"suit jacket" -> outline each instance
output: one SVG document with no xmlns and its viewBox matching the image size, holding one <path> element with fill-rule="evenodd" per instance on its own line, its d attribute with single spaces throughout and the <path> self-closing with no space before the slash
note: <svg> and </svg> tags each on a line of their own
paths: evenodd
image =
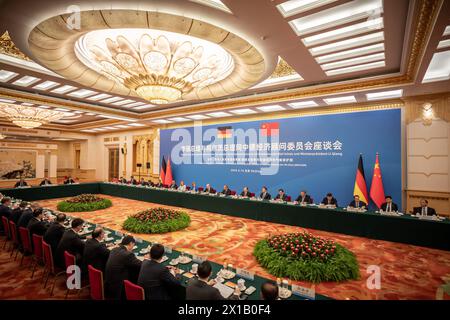
<svg viewBox="0 0 450 320">
<path fill-rule="evenodd" d="M 249 190 L 246 194 L 243 190 L 240 195 L 244 197 L 251 197 L 251 193 Z"/>
<path fill-rule="evenodd" d="M 14 209 L 13 208 L 10 219 L 11 220 L 17 225 L 20 218 L 24 211 L 22 208 L 18 207 Z"/>
<path fill-rule="evenodd" d="M 275 197 L 275 200 L 279 200 L 280 199 L 284 201 L 287 201 L 287 195 L 285 194 L 284 193 L 281 197 L 280 194 L 276 194 L 278 195 Z"/>
<path fill-rule="evenodd" d="M 71 178 L 66 180 L 65 179 L 64 184 L 73 184 L 76 182 Z"/>
<path fill-rule="evenodd" d="M 123 281 L 128 280 L 135 282 L 138 273 L 142 263 L 139 259 L 137 259 L 134 253 L 126 249 L 125 246 L 120 245 L 120 246 L 113 249 L 111 251 L 105 267 L 105 294 L 110 299 L 119 300 L 124 297 L 124 290 Z"/>
<path fill-rule="evenodd" d="M 169 189 L 176 189 L 179 187 L 175 184 L 171 184 L 169 187 Z"/>
<path fill-rule="evenodd" d="M 22 187 L 27 186 L 28 186 L 27 182 L 26 181 L 20 182 L 22 181 L 18 181 L 14 186 L 14 188 Z"/>
<path fill-rule="evenodd" d="M 324 198 L 323 199 L 321 203 L 327 205 L 335 205 L 337 207 L 338 205 L 337 200 L 333 197 L 330 202 L 329 204 L 328 202 L 328 198 L 326 197 Z"/>
<path fill-rule="evenodd" d="M 59 223 L 55 222 L 53 222 L 47 230 L 44 235 L 43 240 L 48 244 L 51 246 L 52 251 L 54 259 L 56 259 L 56 253 L 58 245 L 61 240 L 62 237 L 65 232 L 65 227 Z"/>
<path fill-rule="evenodd" d="M 138 183 L 136 179 L 132 179 L 132 181 L 131 179 L 129 183 L 132 185 L 137 185 Z"/>
<path fill-rule="evenodd" d="M 42 236 L 44 235 L 48 228 L 48 224 L 45 222 L 33 217 L 29 222 L 27 227 L 30 233 L 30 236 L 31 238 L 33 234 L 36 234 Z"/>
<path fill-rule="evenodd" d="M 45 179 L 41 181 L 40 186 L 49 185 L 51 185 L 52 184 L 50 180 L 45 180 Z"/>
<path fill-rule="evenodd" d="M 17 228 L 22 227 L 27 227 L 29 222 L 33 217 L 33 211 L 29 208 L 28 208 L 24 210 L 21 216 L 18 221 Z"/>
<path fill-rule="evenodd" d="M 199 279 L 193 278 L 188 283 L 186 291 L 186 300 L 225 300 L 225 298 L 221 295 L 219 290 Z"/>
<path fill-rule="evenodd" d="M 110 250 L 106 246 L 104 243 L 102 243 L 95 239 L 89 239 L 85 241 L 85 245 L 83 257 L 83 261 L 87 268 L 87 265 L 91 265 L 95 268 L 105 273 L 105 267 L 110 254 Z"/>
<path fill-rule="evenodd" d="M 434 208 L 427 207 L 427 216 L 431 216 L 436 215 L 436 212 Z M 413 212 L 413 214 L 417 214 L 421 215 L 422 213 L 422 207 L 414 207 Z"/>
<path fill-rule="evenodd" d="M 359 201 L 359 208 L 366 207 L 367 207 L 367 204 L 365 202 L 361 201 Z M 351 207 L 352 207 L 356 208 L 356 204 L 354 200 L 348 205 Z"/>
<path fill-rule="evenodd" d="M 57 247 L 56 254 L 56 260 L 58 265 L 65 268 L 64 251 L 67 251 L 76 257 L 77 265 L 82 266 L 82 260 L 85 244 L 80 236 L 71 229 L 67 229 L 69 230 L 65 231 Z"/>
<path fill-rule="evenodd" d="M 144 288 L 146 300 L 169 300 L 173 298 L 176 290 L 180 288 L 181 285 L 180 280 L 173 276 L 170 272 L 168 268 L 161 264 L 153 260 L 145 260 L 142 264 L 138 280 L 138 285 Z"/>
<path fill-rule="evenodd" d="M 143 186 L 149 186 L 149 183 L 145 181 L 138 183 Z"/>
<path fill-rule="evenodd" d="M 203 192 L 210 193 L 214 193 L 214 189 L 213 188 L 207 189 L 206 187 L 203 191 Z"/>
<path fill-rule="evenodd" d="M 229 189 L 225 190 L 225 189 L 221 191 L 221 194 L 223 194 L 227 196 L 230 196 L 231 194 L 231 190 Z"/>
<path fill-rule="evenodd" d="M 271 195 L 267 192 L 265 194 L 261 192 L 259 198 L 260 198 L 264 200 L 269 200 L 271 199 Z"/>
<path fill-rule="evenodd" d="M 5 216 L 6 218 L 11 219 L 12 211 L 9 207 L 2 204 L 1 206 L 0 204 L 0 232 L 2 233 L 4 232 L 3 223 L 1 217 Z"/>
<path fill-rule="evenodd" d="M 123 178 L 118 181 L 118 182 L 123 184 L 127 184 L 127 180 L 124 178 Z"/>
<path fill-rule="evenodd" d="M 397 204 L 396 204 L 392 202 L 391 205 L 391 210 L 394 211 L 398 211 L 398 207 Z M 380 209 L 384 211 L 386 211 L 387 205 L 387 203 L 384 203 L 382 204 Z"/>
<path fill-rule="evenodd" d="M 305 202 L 303 203 L 311 204 L 312 202 L 312 200 L 310 196 L 306 194 L 302 202 L 302 198 L 300 194 L 296 199 L 297 202 L 300 203 Z"/>
</svg>

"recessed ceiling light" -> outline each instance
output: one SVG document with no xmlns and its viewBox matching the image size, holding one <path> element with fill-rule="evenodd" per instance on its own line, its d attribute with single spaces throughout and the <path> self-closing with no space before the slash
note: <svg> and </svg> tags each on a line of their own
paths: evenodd
<svg viewBox="0 0 450 320">
<path fill-rule="evenodd" d="M 185 116 L 188 118 L 194 120 L 199 120 L 208 119 L 210 118 L 204 115 L 198 114 L 200 115 L 195 115 Z"/>
<path fill-rule="evenodd" d="M 50 106 L 43 105 L 39 105 L 38 108 L 45 109 L 50 109 Z"/>
<path fill-rule="evenodd" d="M 144 105 L 132 108 L 134 110 L 141 110 L 155 107 L 155 105 L 150 104 L 146 104 Z"/>
<path fill-rule="evenodd" d="M 448 25 L 444 31 L 443 36 L 447 36 L 450 35 L 450 24 L 449 27 Z"/>
<path fill-rule="evenodd" d="M 280 12 L 285 18 L 301 13 L 305 12 L 324 5 L 337 1 L 338 0 L 290 0 L 277 5 L 277 7 Z"/>
<path fill-rule="evenodd" d="M 383 53 L 378 53 L 376 54 L 348 59 L 321 65 L 321 66 L 323 70 L 327 70 L 345 67 L 360 64 L 367 63 L 380 60 L 385 60 L 385 54 Z"/>
<path fill-rule="evenodd" d="M 115 128 L 126 129 L 124 128 L 129 128 L 129 126 L 127 125 L 119 125 L 115 126 Z"/>
<path fill-rule="evenodd" d="M 108 126 L 106 127 L 102 127 L 103 129 L 112 130 L 117 130 L 117 128 L 115 127 Z"/>
<path fill-rule="evenodd" d="M 40 90 L 44 90 L 42 91 L 48 90 L 60 84 L 61 83 L 59 83 L 52 81 L 45 81 L 39 84 L 34 86 L 33 88 Z"/>
<path fill-rule="evenodd" d="M 330 105 L 341 104 L 351 103 L 356 102 L 356 100 L 354 96 L 344 96 L 342 97 L 328 98 L 324 98 L 323 100 L 326 104 Z"/>
<path fill-rule="evenodd" d="M 316 61 L 320 64 L 348 58 L 370 54 L 376 53 L 377 52 L 384 51 L 385 48 L 383 43 L 379 43 L 381 44 L 377 44 L 358 48 L 339 52 L 327 55 L 321 56 L 316 58 Z"/>
<path fill-rule="evenodd" d="M 21 105 L 26 106 L 32 106 L 35 104 L 31 103 L 21 103 Z"/>
<path fill-rule="evenodd" d="M 5 70 L 0 70 L 0 82 L 6 82 L 10 80 L 18 75 L 18 73 L 13 72 Z"/>
<path fill-rule="evenodd" d="M 434 82 L 439 81 L 450 80 L 450 51 L 446 51 L 444 52 L 439 52 L 434 54 L 426 73 L 422 82 L 423 83 Z"/>
<path fill-rule="evenodd" d="M 307 101 L 302 101 L 290 103 L 288 103 L 288 107 L 289 106 L 294 109 L 298 109 L 312 107 L 318 106 L 318 105 L 315 101 L 311 100 Z"/>
<path fill-rule="evenodd" d="M 341 74 L 356 72 L 365 70 L 369 70 L 371 69 L 385 67 L 385 61 L 378 61 L 380 62 L 375 62 L 371 63 L 358 65 L 349 67 L 331 70 L 326 72 L 327 76 L 331 76 Z"/>
<path fill-rule="evenodd" d="M 86 116 L 94 116 L 97 114 L 93 113 L 86 113 Z"/>
<path fill-rule="evenodd" d="M 16 101 L 15 100 L 5 99 L 0 99 L 0 102 L 7 103 L 15 103 Z"/>
<path fill-rule="evenodd" d="M 121 100 L 123 100 L 123 98 L 119 97 L 113 97 L 103 100 L 99 101 L 102 103 L 108 104 L 109 103 L 115 102 Z"/>
<path fill-rule="evenodd" d="M 448 40 L 443 40 L 439 42 L 438 47 L 438 49 L 442 49 L 445 48 L 450 47 L 450 39 L 446 39 Z"/>
<path fill-rule="evenodd" d="M 92 101 L 97 101 L 103 99 L 107 99 L 105 98 L 111 97 L 111 95 L 102 93 L 103 94 L 99 94 L 88 98 L 86 99 Z"/>
<path fill-rule="evenodd" d="M 85 112 L 77 110 L 75 111 L 73 111 L 73 113 L 78 114 L 82 114 Z"/>
<path fill-rule="evenodd" d="M 211 113 L 207 113 L 208 116 L 219 118 L 217 117 L 227 117 L 232 116 L 231 114 L 224 112 L 215 112 Z"/>
<path fill-rule="evenodd" d="M 29 86 L 34 83 L 42 79 L 30 76 L 25 76 L 13 82 L 13 84 L 20 86 L 26 87 Z"/>
<path fill-rule="evenodd" d="M 130 108 L 131 108 L 144 105 L 147 103 L 139 102 L 133 102 L 135 103 L 131 103 L 129 104 L 123 105 L 123 107 Z"/>
<path fill-rule="evenodd" d="M 129 123 L 128 126 L 139 127 L 143 127 L 146 125 L 139 123 Z"/>
<path fill-rule="evenodd" d="M 231 113 L 239 115 L 252 114 L 257 113 L 256 111 L 251 109 L 246 108 L 242 109 L 230 110 Z"/>
<path fill-rule="evenodd" d="M 255 86 L 251 87 L 251 89 L 277 85 L 291 82 L 305 80 L 297 73 L 295 73 L 290 75 L 276 78 L 268 78 L 263 81 Z"/>
<path fill-rule="evenodd" d="M 63 94 L 70 91 L 77 89 L 78 88 L 70 85 L 65 85 L 58 88 L 52 90 L 51 92 L 59 94 Z"/>
<path fill-rule="evenodd" d="M 91 133 L 96 131 L 92 129 L 91 129 L 85 129 L 80 131 L 84 132 L 88 132 Z"/>
<path fill-rule="evenodd" d="M 56 108 L 53 110 L 65 112 L 69 112 L 70 110 L 63 108 Z"/>
<path fill-rule="evenodd" d="M 228 13 L 232 13 L 232 12 L 222 1 L 218 0 L 189 0 L 193 2 L 194 2 L 208 6 L 215 8 Z"/>
<path fill-rule="evenodd" d="M 311 55 L 315 56 L 338 51 L 355 47 L 359 47 L 365 45 L 384 41 L 384 32 L 382 31 L 358 37 L 348 39 L 337 42 L 335 42 L 320 46 L 316 47 L 310 49 Z"/>
<path fill-rule="evenodd" d="M 176 117 L 172 118 L 169 118 L 168 120 L 176 122 L 180 122 L 189 121 L 189 119 L 182 117 Z"/>
<path fill-rule="evenodd" d="M 127 104 L 136 102 L 134 100 L 126 99 L 125 100 L 119 101 L 112 103 L 112 105 L 119 106 L 120 106 Z"/>
<path fill-rule="evenodd" d="M 97 92 L 90 90 L 85 89 L 82 89 L 68 93 L 69 96 L 77 97 L 79 98 L 83 98 L 97 93 Z"/>
<path fill-rule="evenodd" d="M 265 112 L 273 112 L 278 111 L 285 110 L 285 108 L 279 105 L 269 105 L 267 106 L 257 107 L 258 110 Z"/>
<path fill-rule="evenodd" d="M 91 130 L 98 131 L 106 131 L 107 129 L 100 128 L 96 128 Z"/>
<path fill-rule="evenodd" d="M 162 124 L 172 123 L 172 121 L 169 121 L 165 119 L 157 119 L 159 120 L 154 120 L 151 122 Z"/>
<path fill-rule="evenodd" d="M 380 92 L 368 93 L 366 94 L 367 100 L 371 101 L 376 100 L 381 100 L 385 99 L 396 98 L 402 97 L 403 93 L 403 89 L 398 89 L 400 90 L 396 90 Z"/>
<path fill-rule="evenodd" d="M 379 29 L 383 29 L 383 18 L 379 18 L 375 19 L 371 19 L 364 22 L 333 30 L 315 35 L 302 39 L 303 42 L 307 47 L 320 44 L 331 41 L 335 41 L 344 38 L 357 35 Z"/>
<path fill-rule="evenodd" d="M 293 20 L 289 22 L 291 26 L 298 35 L 302 35 L 327 29 L 351 22 L 367 18 L 376 14 L 381 14 L 383 8 L 383 4 L 382 0 L 360 0 L 356 1 L 353 1 L 309 15 Z"/>
<path fill-rule="evenodd" d="M 119 120 L 132 121 L 137 121 L 135 120 L 130 118 L 118 116 L 106 115 L 98 115 L 98 117 L 106 118 L 111 119 Z"/>
</svg>

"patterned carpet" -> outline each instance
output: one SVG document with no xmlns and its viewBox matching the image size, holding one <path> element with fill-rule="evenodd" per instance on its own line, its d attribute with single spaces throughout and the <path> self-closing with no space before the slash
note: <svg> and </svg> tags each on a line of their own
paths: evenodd
<svg viewBox="0 0 450 320">
<path fill-rule="evenodd" d="M 450 275 L 450 252 L 408 245 L 344 235 L 314 230 L 307 230 L 316 235 L 333 239 L 356 254 L 360 266 L 361 280 L 338 283 L 331 282 L 315 285 L 315 292 L 338 299 L 435 299 L 437 288 L 445 282 L 441 278 Z M 208 257 L 209 260 L 219 263 L 227 261 L 235 266 L 248 269 L 268 278 L 274 278 L 258 265 L 252 254 L 253 248 L 256 242 L 272 234 L 302 231 L 302 228 L 227 216 L 194 210 L 182 209 L 190 214 L 192 222 L 189 228 L 180 231 L 162 235 L 135 235 L 144 239 L 169 245 L 179 250 Z M 23 279 L 24 271 L 29 279 L 31 272 L 23 270 L 17 273 L 17 264 L 10 261 L 4 254 L 0 254 L 0 277 L 4 280 L 6 275 L 7 282 L 0 285 L 0 299 L 13 298 L 48 298 L 48 293 L 41 289 L 42 285 Z M 76 215 L 90 221 L 121 231 L 121 223 L 130 215 L 144 209 L 160 205 L 109 196 L 113 203 L 113 207 L 107 209 L 89 213 L 80 213 Z M 381 289 L 370 290 L 366 284 L 369 275 L 366 271 L 371 264 L 381 267 Z M 39 201 L 42 206 L 54 209 L 61 199 Z M 56 292 L 55 297 L 64 296 L 63 282 L 61 278 L 61 285 Z M 311 283 L 295 282 L 311 288 Z M 21 289 L 21 285 L 28 286 L 28 290 Z"/>
</svg>

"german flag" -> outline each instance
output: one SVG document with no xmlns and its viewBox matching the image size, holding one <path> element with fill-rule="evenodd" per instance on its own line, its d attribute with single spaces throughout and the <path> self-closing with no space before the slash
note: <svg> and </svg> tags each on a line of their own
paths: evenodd
<svg viewBox="0 0 450 320">
<path fill-rule="evenodd" d="M 166 170 L 166 161 L 164 156 L 163 155 L 162 162 L 160 170 L 160 178 L 163 184 L 164 184 L 165 180 Z"/>
<path fill-rule="evenodd" d="M 225 127 L 218 127 L 217 130 L 217 137 L 220 138 L 224 139 L 225 138 L 231 138 L 233 134 L 232 128 L 231 126 L 227 126 Z"/>
<path fill-rule="evenodd" d="M 368 195 L 365 176 L 364 172 L 362 155 L 360 155 L 357 169 L 355 182 L 353 195 L 358 195 L 361 201 L 364 201 L 368 206 L 368 199 L 369 201 Z"/>
</svg>

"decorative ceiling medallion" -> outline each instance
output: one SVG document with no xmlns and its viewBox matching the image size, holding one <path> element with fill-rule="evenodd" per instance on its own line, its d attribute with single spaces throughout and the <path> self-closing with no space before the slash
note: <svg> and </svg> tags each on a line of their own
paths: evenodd
<svg viewBox="0 0 450 320">
<path fill-rule="evenodd" d="M 164 104 L 181 100 L 183 95 L 189 93 L 196 88 L 199 89 L 218 82 L 229 76 L 234 68 L 234 61 L 230 54 L 217 44 L 189 36 L 157 30 L 143 29 L 109 29 L 90 32 L 80 38 L 75 45 L 75 52 L 78 58 L 88 67 L 102 74 L 123 86 L 134 91 L 143 98 L 155 104 Z"/>
<path fill-rule="evenodd" d="M 294 75 L 298 73 L 286 62 L 286 61 L 281 58 L 280 58 L 278 63 L 274 71 L 270 77 L 271 78 L 279 78 Z"/>
<path fill-rule="evenodd" d="M 12 41 L 8 31 L 5 31 L 0 37 L 0 53 L 15 57 L 23 60 L 32 61 L 16 47 L 13 41 Z"/>
<path fill-rule="evenodd" d="M 81 12 L 81 29 L 71 30 L 65 23 L 67 15 L 55 16 L 38 24 L 31 32 L 28 38 L 29 48 L 37 62 L 67 79 L 95 89 L 120 95 L 140 96 L 155 103 L 170 103 L 181 100 L 201 100 L 221 97 L 237 93 L 258 83 L 267 74 L 265 57 L 258 50 L 245 40 L 219 27 L 194 19 L 164 13 L 124 10 L 96 10 Z"/>
<path fill-rule="evenodd" d="M 66 113 L 54 110 L 35 108 L 37 107 L 29 107 L 20 105 L 8 104 L 0 104 L 0 116 L 4 117 L 16 125 L 25 129 L 32 129 L 48 123 L 54 121 L 56 121 L 66 116 Z"/>
</svg>

